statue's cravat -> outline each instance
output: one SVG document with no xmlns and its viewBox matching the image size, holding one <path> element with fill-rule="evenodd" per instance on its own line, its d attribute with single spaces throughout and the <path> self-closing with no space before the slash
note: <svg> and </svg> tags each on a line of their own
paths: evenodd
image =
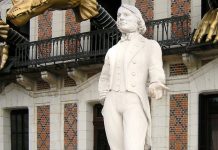
<svg viewBox="0 0 218 150">
<path fill-rule="evenodd" d="M 120 42 L 128 41 L 132 40 L 136 37 L 138 33 L 129 33 L 127 34 L 122 34 Z"/>
</svg>

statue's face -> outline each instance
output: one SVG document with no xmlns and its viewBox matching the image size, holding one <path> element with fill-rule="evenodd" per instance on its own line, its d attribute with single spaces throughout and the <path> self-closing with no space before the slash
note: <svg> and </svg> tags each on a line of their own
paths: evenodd
<svg viewBox="0 0 218 150">
<path fill-rule="evenodd" d="M 129 33 L 138 31 L 138 18 L 129 10 L 125 8 L 121 7 L 120 7 L 117 14 L 117 22 L 118 30 L 119 28 L 120 32 L 125 33 Z"/>
</svg>

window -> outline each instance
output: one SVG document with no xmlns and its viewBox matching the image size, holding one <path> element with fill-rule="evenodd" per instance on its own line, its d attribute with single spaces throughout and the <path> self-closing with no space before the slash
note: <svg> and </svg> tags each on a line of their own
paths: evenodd
<svg viewBox="0 0 218 150">
<path fill-rule="evenodd" d="M 200 96 L 199 105 L 199 150 L 217 150 L 218 148 L 218 94 L 206 95 L 201 94 Z"/>
<path fill-rule="evenodd" d="M 94 150 L 110 150 L 107 140 L 105 130 L 103 121 L 103 117 L 101 113 L 102 107 L 104 107 L 100 104 L 96 104 L 94 107 L 94 113 L 93 117 L 94 116 L 93 120 L 94 128 Z"/>
<path fill-rule="evenodd" d="M 28 129 L 29 131 L 28 122 L 28 111 L 27 109 L 23 109 L 21 110 L 12 110 L 11 113 L 11 150 L 28 150 L 29 144 Z"/>
</svg>

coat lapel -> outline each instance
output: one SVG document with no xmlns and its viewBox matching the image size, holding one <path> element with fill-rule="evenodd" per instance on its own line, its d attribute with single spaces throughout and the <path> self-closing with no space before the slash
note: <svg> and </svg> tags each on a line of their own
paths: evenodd
<svg viewBox="0 0 218 150">
<path fill-rule="evenodd" d="M 128 48 L 125 56 L 125 63 L 127 68 L 128 65 L 131 61 L 137 54 L 139 52 L 142 50 L 144 50 L 144 43 L 145 45 L 144 41 L 145 43 L 144 37 L 143 37 L 140 35 L 136 37 L 133 42 L 132 41 Z"/>
<path fill-rule="evenodd" d="M 145 48 L 144 46 L 146 41 L 144 37 L 141 35 L 137 35 L 139 36 L 133 37 L 136 39 L 132 39 L 135 41 L 131 41 L 126 51 L 124 61 L 125 73 L 127 70 L 128 65 L 131 61 L 137 54 L 139 52 L 142 50 L 146 50 L 143 48 Z M 110 68 L 111 72 L 109 72 L 113 75 L 114 71 L 113 73 L 114 70 L 116 59 L 117 52 L 121 45 L 118 43 L 113 47 L 112 47 L 110 55 L 110 66 L 111 64 Z"/>
<path fill-rule="evenodd" d="M 117 44 L 111 48 L 110 53 L 110 58 L 109 56 L 110 60 L 110 74 L 113 75 L 115 66 L 116 59 L 118 48 L 119 50 L 119 44 Z"/>
</svg>

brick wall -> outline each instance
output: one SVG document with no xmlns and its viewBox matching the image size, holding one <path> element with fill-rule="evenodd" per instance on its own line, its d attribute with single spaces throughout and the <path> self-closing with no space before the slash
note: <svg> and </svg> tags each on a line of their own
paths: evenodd
<svg viewBox="0 0 218 150">
<path fill-rule="evenodd" d="M 38 16 L 38 40 L 50 39 L 52 36 L 52 21 L 53 13 L 51 11 L 47 11 L 43 14 Z M 38 46 L 39 53 L 38 56 L 40 58 L 45 58 L 49 57 L 49 56 L 51 52 L 51 44 L 44 43 Z"/>
<path fill-rule="evenodd" d="M 74 11 L 70 9 L 66 11 L 65 18 L 65 34 L 68 35 L 72 35 L 80 32 L 80 24 L 76 22 L 75 17 L 73 12 Z"/>
<path fill-rule="evenodd" d="M 136 0 L 135 6 L 139 9 L 142 14 L 143 18 L 145 21 L 146 22 L 150 20 L 153 20 L 154 16 L 154 0 Z M 147 26 L 147 30 L 145 34 L 146 37 L 152 38 L 153 36 L 153 28 Z"/>
<path fill-rule="evenodd" d="M 173 16 L 177 16 L 190 15 L 191 11 L 191 0 L 171 0 L 171 15 Z M 178 38 L 184 36 L 185 33 L 185 35 L 188 34 L 183 32 L 190 32 L 191 28 L 191 20 L 181 23 L 179 23 L 177 22 L 172 25 L 172 35 L 174 38 Z M 187 31 L 181 30 L 184 26 L 184 28 L 187 27 L 187 23 L 188 25 L 190 29 Z"/>
<path fill-rule="evenodd" d="M 71 78 L 67 76 L 64 78 L 64 87 L 76 86 L 76 82 Z"/>
<path fill-rule="evenodd" d="M 170 96 L 170 123 L 169 140 L 169 144 L 170 150 L 187 150 L 188 148 L 187 143 L 188 145 L 188 94 L 176 94 Z M 171 15 L 173 16 L 177 16 L 190 15 L 191 11 L 191 0 L 171 0 Z M 186 32 L 190 32 L 191 28 L 191 22 L 189 19 L 187 23 L 187 21 L 182 23 L 177 22 L 173 24 L 172 25 L 172 38 L 182 38 L 187 34 Z M 170 76 L 183 75 L 188 74 L 188 70 L 186 66 L 182 63 L 177 63 L 179 64 L 171 64 L 170 67 Z M 188 25 L 189 28 L 188 31 L 185 31 L 181 29 L 184 28 Z"/>
<path fill-rule="evenodd" d="M 184 75 L 188 74 L 188 69 L 184 63 L 178 63 L 176 64 L 170 64 L 169 68 L 170 72 L 170 76 Z"/>
<path fill-rule="evenodd" d="M 72 10 L 70 9 L 66 11 L 65 18 L 65 35 L 73 35 L 79 33 L 80 33 L 80 24 L 76 22 L 74 14 Z M 72 38 L 70 39 L 65 41 L 65 52 L 69 54 L 74 53 L 78 47 L 79 47 L 80 43 L 79 41 L 73 40 Z"/>
<path fill-rule="evenodd" d="M 64 107 L 64 146 L 65 150 L 77 150 L 77 104 L 75 103 L 68 103 L 70 104 L 65 104 Z"/>
<path fill-rule="evenodd" d="M 169 126 L 170 124 L 169 135 L 169 149 L 172 150 L 187 150 L 188 132 L 188 94 L 175 94 L 170 96 L 170 121 Z"/>
<path fill-rule="evenodd" d="M 171 15 L 174 16 L 181 16 L 186 14 L 190 14 L 191 12 L 191 0 L 171 0 Z"/>
<path fill-rule="evenodd" d="M 40 78 L 36 81 L 36 90 L 43 90 L 50 89 L 50 88 L 49 84 Z"/>
<path fill-rule="evenodd" d="M 43 14 L 38 16 L 38 38 L 39 40 L 48 39 L 52 37 L 52 21 L 53 13 L 51 11 L 47 11 Z"/>
<path fill-rule="evenodd" d="M 152 20 L 153 20 L 154 15 L 153 10 L 154 12 L 154 0 L 136 0 L 135 6 L 139 9 L 142 14 L 143 18 L 145 21 Z"/>
<path fill-rule="evenodd" d="M 37 150 L 49 150 L 50 148 L 50 106 L 46 105 L 44 106 L 37 106 Z"/>
</svg>

